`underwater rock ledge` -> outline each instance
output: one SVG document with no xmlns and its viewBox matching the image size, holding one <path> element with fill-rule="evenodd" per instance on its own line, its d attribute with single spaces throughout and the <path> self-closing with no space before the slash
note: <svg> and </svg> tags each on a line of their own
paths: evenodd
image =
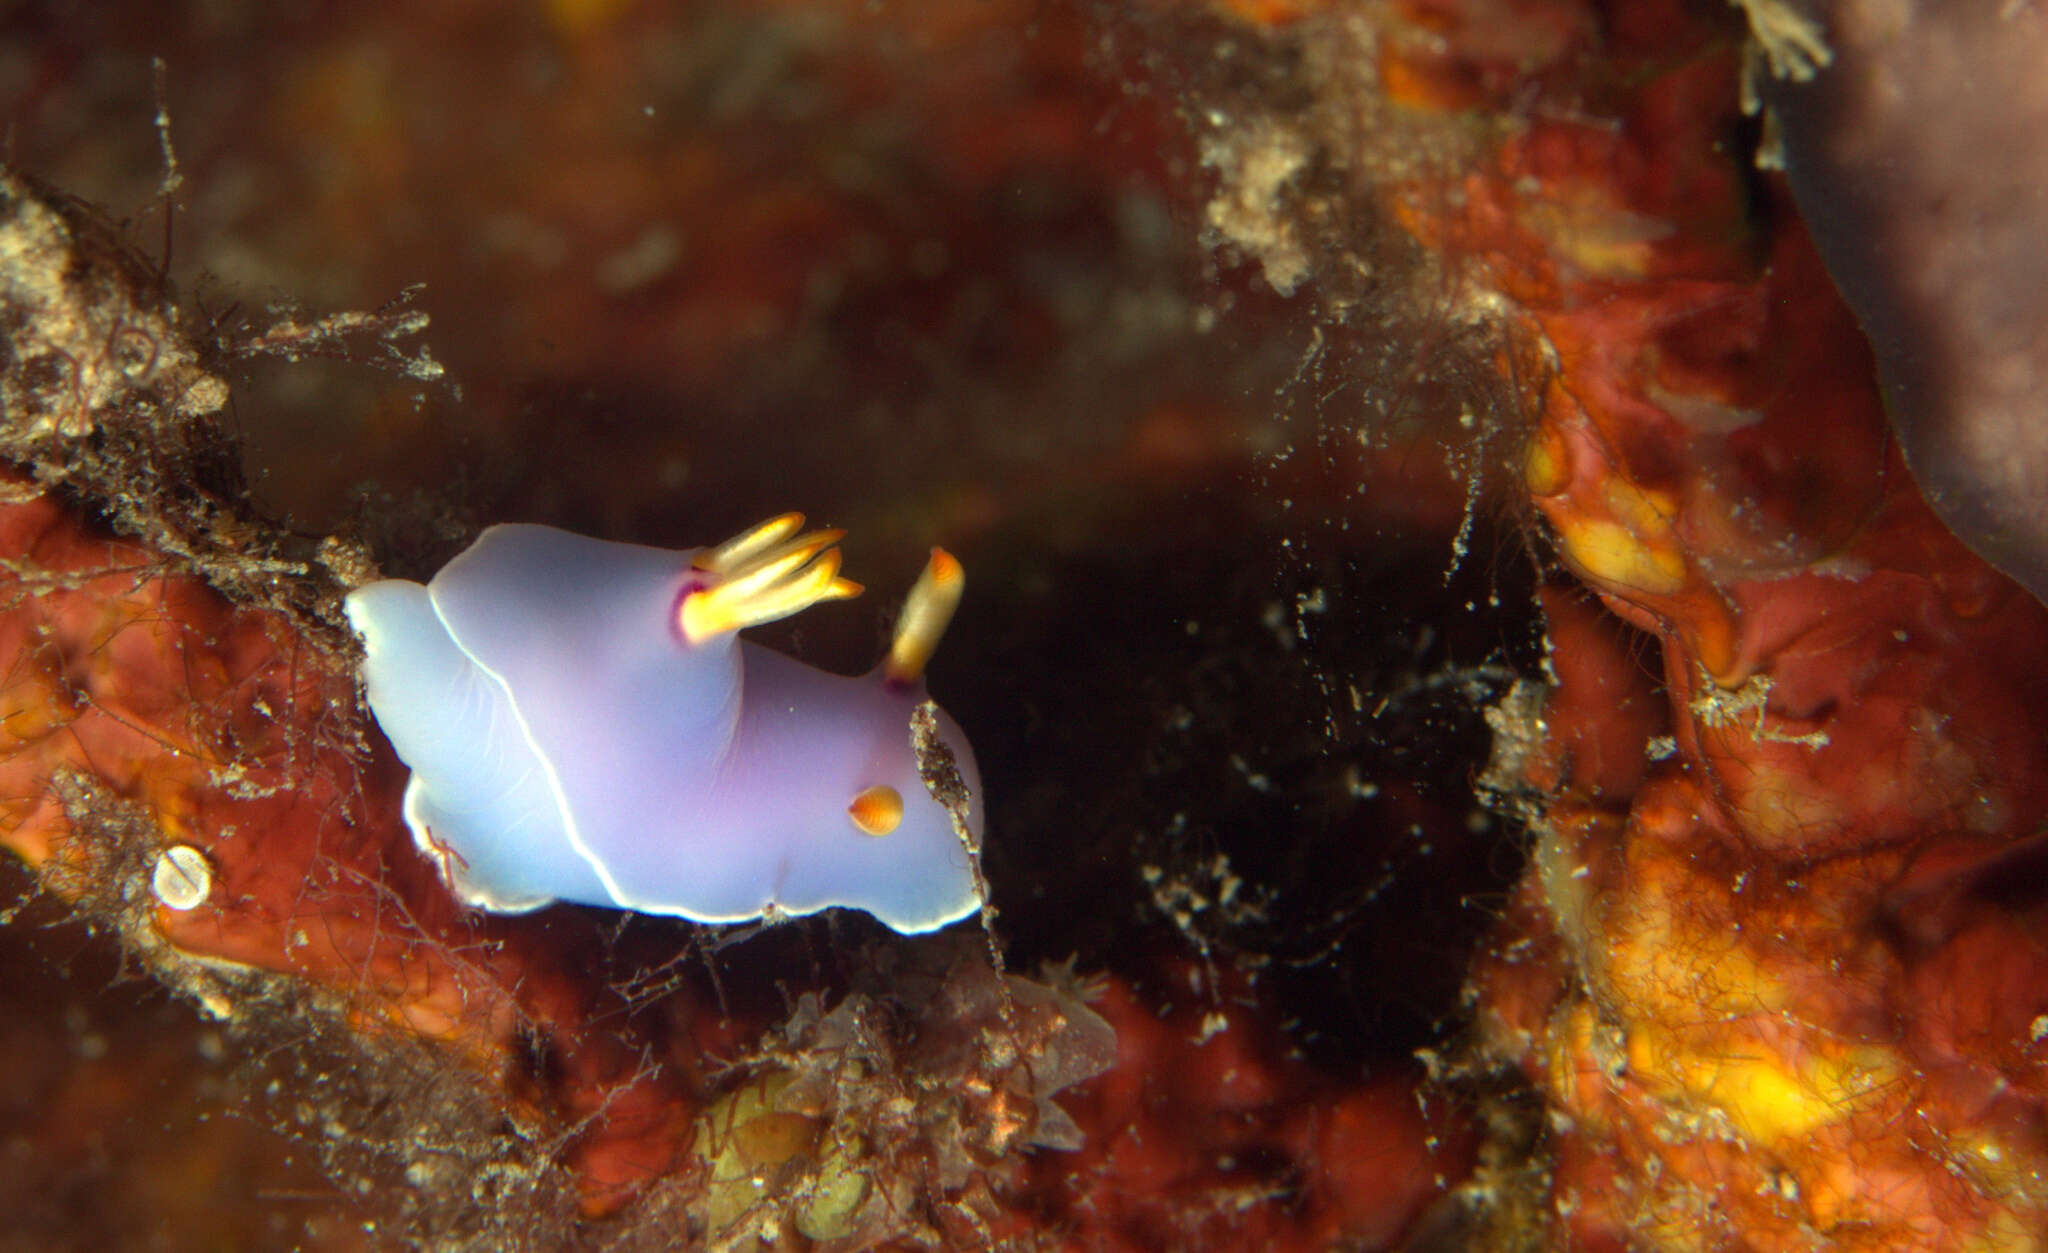
<svg viewBox="0 0 2048 1253">
<path fill-rule="evenodd" d="M 222 1027 L 231 1048 L 286 1059 L 272 1111 L 317 1149 L 337 1186 L 377 1201 L 379 1241 L 446 1249 L 745 1247 L 793 1232 L 819 1246 L 1148 1248 L 1170 1231 L 1300 1249 L 1392 1237 L 1435 1190 L 1458 1135 L 1417 1110 L 1412 1075 L 1338 1082 L 1302 1061 L 1241 976 L 1183 957 L 1163 962 L 1165 986 L 1201 992 L 1162 1003 L 1120 978 L 998 973 L 971 927 L 920 939 L 888 936 L 854 918 L 775 928 L 729 949 L 715 931 L 570 907 L 496 918 L 462 909 L 399 821 L 400 768 L 364 720 L 341 597 L 377 572 L 363 543 L 287 534 L 248 502 L 233 441 L 219 423 L 222 366 L 246 347 L 197 335 L 160 275 L 94 211 L 7 174 L 11 259 L 62 280 L 7 313 L 15 350 L 0 456 L 10 463 L 0 521 L 0 650 L 17 659 L 0 686 L 10 717 L 0 755 L 0 845 L 31 867 L 41 890 L 120 942 L 148 973 Z M 69 363 L 79 350 L 40 316 L 95 325 L 94 342 L 133 342 L 132 366 Z M 63 386 L 105 367 L 116 377 L 88 391 Z"/>
</svg>

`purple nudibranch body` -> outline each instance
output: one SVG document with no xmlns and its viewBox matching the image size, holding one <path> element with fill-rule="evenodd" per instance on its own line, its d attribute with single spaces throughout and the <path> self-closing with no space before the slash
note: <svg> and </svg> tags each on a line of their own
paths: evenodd
<svg viewBox="0 0 2048 1253">
<path fill-rule="evenodd" d="M 921 780 L 909 737 L 912 711 L 925 699 L 923 669 L 961 591 L 960 565 L 938 549 L 909 600 L 888 659 L 865 677 L 834 676 L 740 638 L 737 631 L 861 589 L 838 576 L 837 532 L 800 533 L 801 515 L 781 516 L 716 548 L 676 551 L 603 541 L 531 524 L 493 526 L 427 583 L 376 581 L 349 594 L 345 608 L 365 647 L 364 682 L 370 709 L 411 772 L 403 812 L 416 840 L 464 902 L 493 912 L 520 912 L 561 900 L 722 924 L 856 907 L 902 933 L 929 932 L 976 912 L 981 904 L 972 860 L 981 837 L 978 771 L 964 734 L 942 713 L 938 724 L 972 797 L 968 847 Z"/>
</svg>

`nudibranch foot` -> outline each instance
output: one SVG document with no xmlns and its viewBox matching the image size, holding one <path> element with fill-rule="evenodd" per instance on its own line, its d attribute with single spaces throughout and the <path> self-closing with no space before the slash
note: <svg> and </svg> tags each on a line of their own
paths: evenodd
<svg viewBox="0 0 2048 1253">
<path fill-rule="evenodd" d="M 959 561 L 944 549 L 934 547 L 922 573 L 909 592 L 883 669 L 888 682 L 903 688 L 921 679 L 930 659 L 956 611 L 964 589 L 964 571 Z"/>
<path fill-rule="evenodd" d="M 471 666 L 438 615 L 428 588 L 404 580 L 385 580 L 362 587 L 347 599 L 347 612 L 365 647 L 365 673 L 375 685 L 373 707 L 380 724 L 414 772 L 404 792 L 403 814 L 421 852 L 434 862 L 453 892 L 466 904 L 501 913 L 527 912 L 565 896 L 603 891 L 589 865 L 570 848 L 538 838 L 537 822 L 548 822 L 555 809 L 552 793 L 501 685 Z M 491 823 L 500 838 L 450 845 L 434 833 L 455 833 L 479 822 Z M 404 682 L 380 682 L 384 675 L 406 675 Z"/>
<path fill-rule="evenodd" d="M 684 594 L 678 612 L 679 629 L 691 644 L 701 644 L 713 637 L 790 616 L 822 601 L 857 596 L 863 589 L 860 584 L 837 576 L 842 556 L 835 546 L 844 532 L 825 530 L 801 533 L 804 516 L 787 512 L 717 546 L 700 552 L 691 562 L 701 581 Z"/>
</svg>

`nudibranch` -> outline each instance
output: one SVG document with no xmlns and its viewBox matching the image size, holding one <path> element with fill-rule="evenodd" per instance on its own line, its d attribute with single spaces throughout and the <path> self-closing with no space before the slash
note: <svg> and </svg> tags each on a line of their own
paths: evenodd
<svg viewBox="0 0 2048 1253">
<path fill-rule="evenodd" d="M 934 931 L 980 908 L 974 865 L 981 834 L 978 773 L 964 734 L 941 712 L 937 724 L 973 800 L 965 837 L 923 783 L 911 744 L 911 714 L 925 699 L 924 668 L 958 601 L 964 578 L 958 561 L 937 548 L 910 595 L 886 658 L 866 677 L 833 676 L 737 636 L 739 631 L 863 589 L 839 575 L 838 531 L 804 532 L 801 514 L 784 514 L 715 547 L 678 551 L 604 541 L 532 524 L 494 525 L 426 583 L 373 581 L 348 595 L 345 609 L 365 648 L 363 675 L 368 705 L 410 773 L 402 810 L 415 839 L 462 901 L 485 910 L 513 914 L 561 900 L 723 924 L 857 907 L 904 934 Z"/>
</svg>

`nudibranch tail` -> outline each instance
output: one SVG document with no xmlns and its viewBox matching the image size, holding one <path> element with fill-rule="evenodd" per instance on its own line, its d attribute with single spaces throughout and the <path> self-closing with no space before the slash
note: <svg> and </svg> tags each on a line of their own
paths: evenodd
<svg viewBox="0 0 2048 1253">
<path fill-rule="evenodd" d="M 903 687 L 920 679 L 960 602 L 964 587 L 964 571 L 959 561 L 944 549 L 934 547 L 925 568 L 909 592 L 884 667 L 885 677 L 892 683 Z"/>
<path fill-rule="evenodd" d="M 789 616 L 822 601 L 859 595 L 862 585 L 838 576 L 842 556 L 835 546 L 844 532 L 830 529 L 799 534 L 804 520 L 801 514 L 787 512 L 696 556 L 691 564 L 710 580 L 684 597 L 677 616 L 681 632 L 691 644 L 699 644 L 717 636 Z"/>
</svg>

